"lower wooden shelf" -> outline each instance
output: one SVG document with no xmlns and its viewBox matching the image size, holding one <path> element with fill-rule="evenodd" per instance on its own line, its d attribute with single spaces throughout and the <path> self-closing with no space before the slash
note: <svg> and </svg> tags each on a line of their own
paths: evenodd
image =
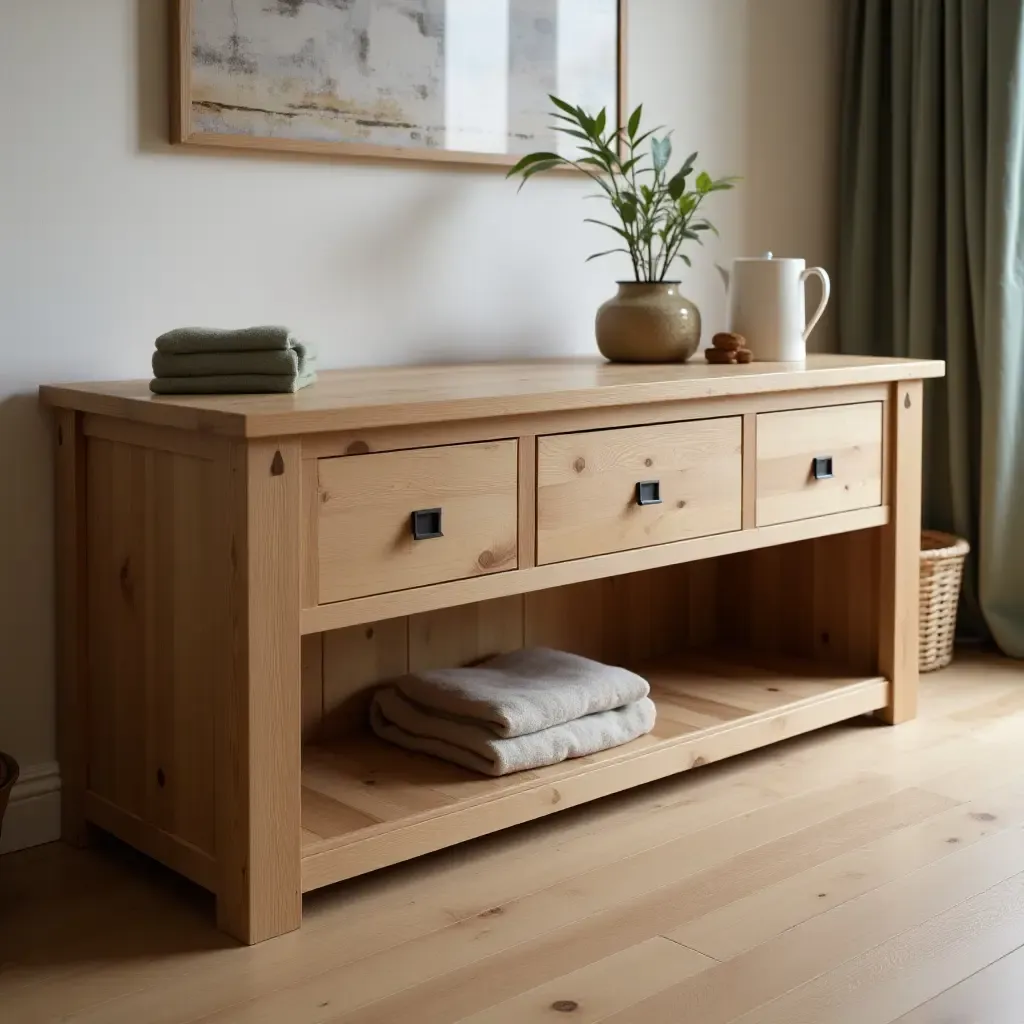
<svg viewBox="0 0 1024 1024">
<path fill-rule="evenodd" d="M 331 745 L 308 745 L 303 752 L 302 791 L 302 889 L 307 891 L 556 811 L 885 707 L 889 684 L 882 676 L 854 677 L 818 664 L 773 661 L 745 664 L 729 658 L 688 653 L 638 668 L 651 682 L 659 722 L 650 735 L 610 751 L 503 778 L 487 778 L 427 756 L 401 751 L 371 736 L 355 735 Z"/>
</svg>

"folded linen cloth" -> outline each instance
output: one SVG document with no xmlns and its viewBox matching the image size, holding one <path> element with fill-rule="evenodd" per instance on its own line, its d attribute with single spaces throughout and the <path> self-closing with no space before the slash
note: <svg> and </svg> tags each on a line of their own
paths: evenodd
<svg viewBox="0 0 1024 1024">
<path fill-rule="evenodd" d="M 301 343 L 288 328 L 281 326 L 257 326 L 243 329 L 230 329 L 195 327 L 178 328 L 165 333 L 156 339 L 156 348 L 159 352 L 175 354 L 264 350 L 286 350 L 294 348 Z"/>
<path fill-rule="evenodd" d="M 296 343 L 294 347 L 286 350 L 263 350 L 192 353 L 177 354 L 155 351 L 152 360 L 152 369 L 155 377 L 192 377 L 234 375 L 279 375 L 304 376 L 316 369 L 316 355 L 314 350 L 302 343 Z"/>
<path fill-rule="evenodd" d="M 615 709 L 595 713 L 531 733 L 507 738 L 499 737 L 487 727 L 468 720 L 428 711 L 405 699 L 396 687 L 388 686 L 376 691 L 370 710 L 371 727 L 380 738 L 406 749 L 429 754 L 490 776 L 498 776 L 554 764 L 570 758 L 581 757 L 624 744 L 650 732 L 655 723 L 656 707 L 647 696 Z"/>
<path fill-rule="evenodd" d="M 647 697 L 650 685 L 641 677 L 623 668 L 610 666 L 570 653 L 544 648 L 529 648 L 500 655 L 472 667 L 427 671 L 395 679 L 391 685 L 409 702 L 413 702 L 427 712 L 463 717 L 501 737 L 514 737 L 536 732 L 595 713 L 609 711 Z"/>
<path fill-rule="evenodd" d="M 287 374 L 239 374 L 183 377 L 157 377 L 150 381 L 150 390 L 156 395 L 201 395 L 236 394 L 293 393 L 316 382 L 316 372 L 312 371 L 302 376 Z"/>
</svg>

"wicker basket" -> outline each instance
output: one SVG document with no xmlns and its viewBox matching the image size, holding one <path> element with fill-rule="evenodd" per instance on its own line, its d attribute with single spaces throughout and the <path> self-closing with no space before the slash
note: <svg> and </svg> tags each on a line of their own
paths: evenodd
<svg viewBox="0 0 1024 1024">
<path fill-rule="evenodd" d="M 944 668 L 952 659 L 958 604 L 965 559 L 970 549 L 968 542 L 948 533 L 924 530 L 921 539 L 919 608 L 920 612 L 919 635 L 919 668 L 922 673 Z"/>
</svg>

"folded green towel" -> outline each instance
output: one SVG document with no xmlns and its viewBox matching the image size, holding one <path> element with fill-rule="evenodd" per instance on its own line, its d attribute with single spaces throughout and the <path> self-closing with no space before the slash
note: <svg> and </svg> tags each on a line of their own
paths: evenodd
<svg viewBox="0 0 1024 1024">
<path fill-rule="evenodd" d="M 293 393 L 312 384 L 317 380 L 314 371 L 301 376 L 289 374 L 241 374 L 177 377 L 158 377 L 150 381 L 150 390 L 157 395 L 200 395 L 233 394 Z"/>
<path fill-rule="evenodd" d="M 259 350 L 286 350 L 296 348 L 300 343 L 288 328 L 281 326 L 263 326 L 235 330 L 195 327 L 179 328 L 161 335 L 156 341 L 156 348 L 159 352 L 179 354 Z"/>
<path fill-rule="evenodd" d="M 316 368 L 315 356 L 303 343 L 296 343 L 292 349 L 188 353 L 176 354 L 158 351 L 154 353 L 152 361 L 153 375 L 159 378 L 216 376 L 242 374 L 305 376 Z"/>
</svg>

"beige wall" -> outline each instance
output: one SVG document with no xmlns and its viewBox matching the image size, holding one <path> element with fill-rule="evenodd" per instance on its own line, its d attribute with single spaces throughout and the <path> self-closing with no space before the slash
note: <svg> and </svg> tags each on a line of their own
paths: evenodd
<svg viewBox="0 0 1024 1024">
<path fill-rule="evenodd" d="M 286 322 L 320 344 L 326 366 L 591 352 L 593 314 L 623 267 L 583 258 L 605 242 L 600 230 L 581 225 L 580 182 L 537 179 L 520 195 L 496 173 L 339 164 L 320 160 L 174 150 L 166 144 L 165 0 L 28 0 L 4 5 L 0 22 L 0 462 L 0 745 L 29 767 L 54 759 L 50 481 L 48 424 L 35 408 L 34 389 L 42 381 L 146 375 L 153 336 L 177 324 Z M 685 278 L 685 290 L 703 308 L 706 335 L 720 326 L 725 297 L 711 261 L 768 249 L 833 266 L 837 5 L 829 0 L 630 0 L 630 96 L 645 103 L 649 116 L 674 127 L 678 150 L 700 149 L 709 171 L 744 175 L 743 185 L 712 211 L 722 233 Z"/>
</svg>

